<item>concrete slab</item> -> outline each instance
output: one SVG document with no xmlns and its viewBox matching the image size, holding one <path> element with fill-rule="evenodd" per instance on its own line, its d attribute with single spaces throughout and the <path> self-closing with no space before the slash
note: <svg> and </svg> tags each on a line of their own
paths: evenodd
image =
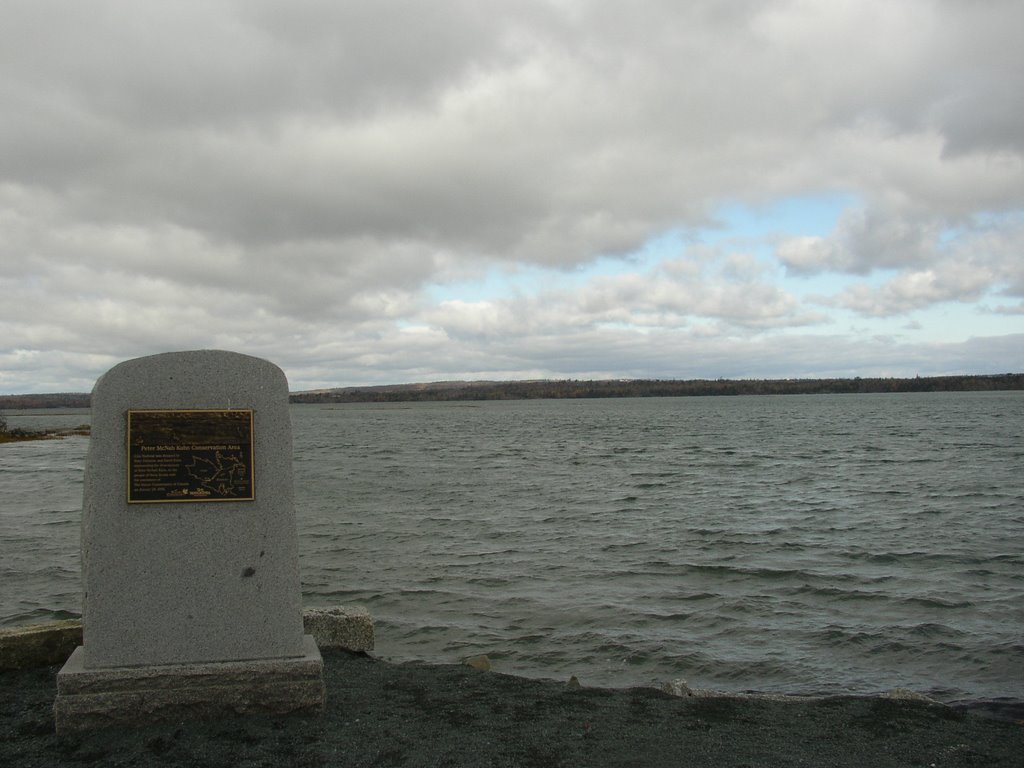
<svg viewBox="0 0 1024 768">
<path fill-rule="evenodd" d="M 314 713 L 321 710 L 325 701 L 322 658 L 312 636 L 304 637 L 303 656 L 295 658 L 91 669 L 86 666 L 84 648 L 78 647 L 57 676 L 58 696 L 53 709 L 58 734 L 82 731 L 130 722 L 134 724 L 183 719 L 244 714 L 273 714 Z"/>
</svg>

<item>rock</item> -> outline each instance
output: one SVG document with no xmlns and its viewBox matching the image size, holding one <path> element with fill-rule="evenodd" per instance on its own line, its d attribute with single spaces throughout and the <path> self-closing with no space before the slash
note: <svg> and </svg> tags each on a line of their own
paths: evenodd
<svg viewBox="0 0 1024 768">
<path fill-rule="evenodd" d="M 307 608 L 303 615 L 304 632 L 313 635 L 319 648 L 343 648 L 351 651 L 364 652 L 372 650 L 374 646 L 374 627 L 372 618 L 366 609 L 359 607 Z"/>
<path fill-rule="evenodd" d="M 662 684 L 661 689 L 664 692 L 674 696 L 685 697 L 689 697 L 694 695 L 694 693 L 685 680 L 680 678 L 673 681 Z"/>
<path fill-rule="evenodd" d="M 570 689 L 579 689 L 582 687 L 577 677 L 574 675 L 566 682 L 566 687 Z"/>
<path fill-rule="evenodd" d="M 82 625 L 79 619 L 61 621 L 0 630 L 0 670 L 11 670 L 41 667 L 64 663 L 77 646 L 82 643 Z"/>
<path fill-rule="evenodd" d="M 462 663 L 475 669 L 485 672 L 491 670 L 491 664 L 487 655 L 479 655 L 467 657 L 462 660 Z"/>
</svg>

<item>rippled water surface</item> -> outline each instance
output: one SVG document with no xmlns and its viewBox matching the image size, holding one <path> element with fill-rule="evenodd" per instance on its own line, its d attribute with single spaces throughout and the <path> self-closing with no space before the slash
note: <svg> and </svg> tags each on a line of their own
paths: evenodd
<svg viewBox="0 0 1024 768">
<path fill-rule="evenodd" d="M 559 678 L 575 675 L 589 685 L 649 684 L 684 677 L 693 687 L 786 692 L 875 692 L 899 685 L 947 699 L 1024 698 L 1024 395 L 1016 392 L 361 405 L 293 406 L 296 495 L 306 605 L 364 604 L 376 618 L 377 653 L 388 658 L 445 661 L 486 652 L 499 672 Z M 1 622 L 11 624 L 78 611 L 78 530 L 85 438 L 0 446 Z"/>
</svg>

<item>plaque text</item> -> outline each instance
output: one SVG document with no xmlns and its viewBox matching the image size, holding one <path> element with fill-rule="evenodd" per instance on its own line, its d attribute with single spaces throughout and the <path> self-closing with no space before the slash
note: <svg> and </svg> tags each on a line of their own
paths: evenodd
<svg viewBox="0 0 1024 768">
<path fill-rule="evenodd" d="M 253 466 L 253 410 L 128 410 L 127 442 L 128 446 L 128 503 L 238 501 L 254 500 Z"/>
</svg>

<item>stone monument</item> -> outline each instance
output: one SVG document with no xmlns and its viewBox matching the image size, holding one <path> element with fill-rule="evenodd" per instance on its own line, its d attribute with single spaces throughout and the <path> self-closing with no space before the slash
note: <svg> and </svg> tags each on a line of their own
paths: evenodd
<svg viewBox="0 0 1024 768">
<path fill-rule="evenodd" d="M 230 352 L 205 350 L 154 355 L 118 364 L 97 381 L 92 394 L 92 428 L 84 481 L 82 531 L 83 640 L 58 674 L 54 714 L 58 732 L 88 729 L 108 724 L 233 713 L 315 711 L 324 705 L 322 659 L 312 636 L 304 635 L 292 485 L 292 445 L 286 377 L 278 367 L 262 359 Z"/>
</svg>

